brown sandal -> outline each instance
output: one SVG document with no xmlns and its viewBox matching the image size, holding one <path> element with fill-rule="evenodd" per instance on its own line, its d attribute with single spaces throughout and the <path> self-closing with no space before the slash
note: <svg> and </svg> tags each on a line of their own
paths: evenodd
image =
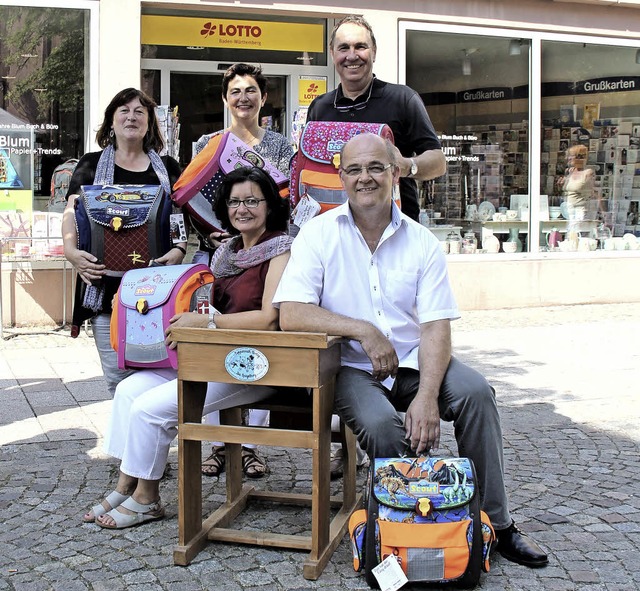
<svg viewBox="0 0 640 591">
<path fill-rule="evenodd" d="M 224 471 L 226 462 L 224 446 L 213 446 L 211 455 L 204 460 L 202 464 L 201 471 L 204 476 L 217 477 Z"/>
<path fill-rule="evenodd" d="M 265 460 L 260 456 L 258 454 L 255 448 L 242 447 L 242 466 L 244 474 L 249 478 L 255 479 L 264 477 L 267 474 L 268 470 Z"/>
</svg>

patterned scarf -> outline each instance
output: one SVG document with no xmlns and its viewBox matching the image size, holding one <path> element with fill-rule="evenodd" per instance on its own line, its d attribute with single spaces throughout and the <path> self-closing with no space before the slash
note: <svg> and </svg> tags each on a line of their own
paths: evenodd
<svg viewBox="0 0 640 591">
<path fill-rule="evenodd" d="M 103 150 L 98 163 L 94 180 L 94 184 L 113 184 L 114 180 L 115 158 L 115 150 L 113 146 L 109 145 Z M 171 192 L 171 186 L 166 168 L 160 157 L 154 149 L 146 153 L 149 157 L 154 171 L 168 196 Z"/>
<path fill-rule="evenodd" d="M 242 235 L 236 235 L 216 250 L 211 263 L 211 267 L 214 277 L 228 277 L 240 274 L 246 270 L 273 258 L 290 250 L 293 239 L 290 235 L 279 235 L 264 241 L 246 250 L 237 250 L 242 243 Z"/>
<path fill-rule="evenodd" d="M 113 146 L 109 144 L 103 151 L 98 162 L 93 183 L 99 185 L 108 185 L 114 183 L 115 158 L 115 150 Z M 100 284 L 87 287 L 83 300 L 83 306 L 91 310 L 96 313 L 100 312 L 102 308 L 104 293 L 104 286 L 101 281 Z M 160 157 L 154 149 L 148 152 L 153 169 L 168 196 L 171 192 L 171 186 L 166 168 Z"/>
</svg>

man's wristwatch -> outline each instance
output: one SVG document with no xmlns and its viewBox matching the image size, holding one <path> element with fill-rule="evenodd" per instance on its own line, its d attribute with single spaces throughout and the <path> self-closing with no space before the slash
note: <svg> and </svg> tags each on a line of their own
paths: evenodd
<svg viewBox="0 0 640 591">
<path fill-rule="evenodd" d="M 214 317 L 218 313 L 216 309 L 212 306 L 209 306 L 209 321 L 207 327 L 208 328 L 213 328 L 213 329 L 217 328 Z"/>
<path fill-rule="evenodd" d="M 411 165 L 409 175 L 407 176 L 412 177 L 413 177 L 417 174 L 418 170 L 418 166 L 416 162 L 413 158 L 410 158 Z"/>
</svg>

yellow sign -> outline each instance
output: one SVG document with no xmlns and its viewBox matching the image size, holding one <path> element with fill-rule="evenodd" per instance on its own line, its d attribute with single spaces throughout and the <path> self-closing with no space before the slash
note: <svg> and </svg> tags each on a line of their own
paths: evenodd
<svg viewBox="0 0 640 591">
<path fill-rule="evenodd" d="M 300 106 L 308 106 L 318 96 L 327 93 L 327 77 L 300 76 L 298 82 L 298 100 Z"/>
<path fill-rule="evenodd" d="M 142 15 L 141 32 L 142 43 L 150 45 L 177 46 L 194 46 L 241 49 L 312 52 L 324 53 L 324 27 L 320 24 L 289 23 L 266 21 L 255 21 L 207 18 L 148 15 Z"/>
</svg>

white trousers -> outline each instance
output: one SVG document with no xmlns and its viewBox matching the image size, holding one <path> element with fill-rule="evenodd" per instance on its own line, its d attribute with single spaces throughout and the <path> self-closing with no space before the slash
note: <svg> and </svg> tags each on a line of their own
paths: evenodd
<svg viewBox="0 0 640 591">
<path fill-rule="evenodd" d="M 159 480 L 163 475 L 171 443 L 177 434 L 178 413 L 176 372 L 171 369 L 140 370 L 118 384 L 113 402 L 113 408 L 104 446 L 104 452 L 121 460 L 121 471 L 130 476 L 147 480 Z M 208 383 L 203 414 L 208 414 L 218 410 L 259 401 L 274 393 L 276 389 L 265 386 L 238 384 Z"/>
</svg>

